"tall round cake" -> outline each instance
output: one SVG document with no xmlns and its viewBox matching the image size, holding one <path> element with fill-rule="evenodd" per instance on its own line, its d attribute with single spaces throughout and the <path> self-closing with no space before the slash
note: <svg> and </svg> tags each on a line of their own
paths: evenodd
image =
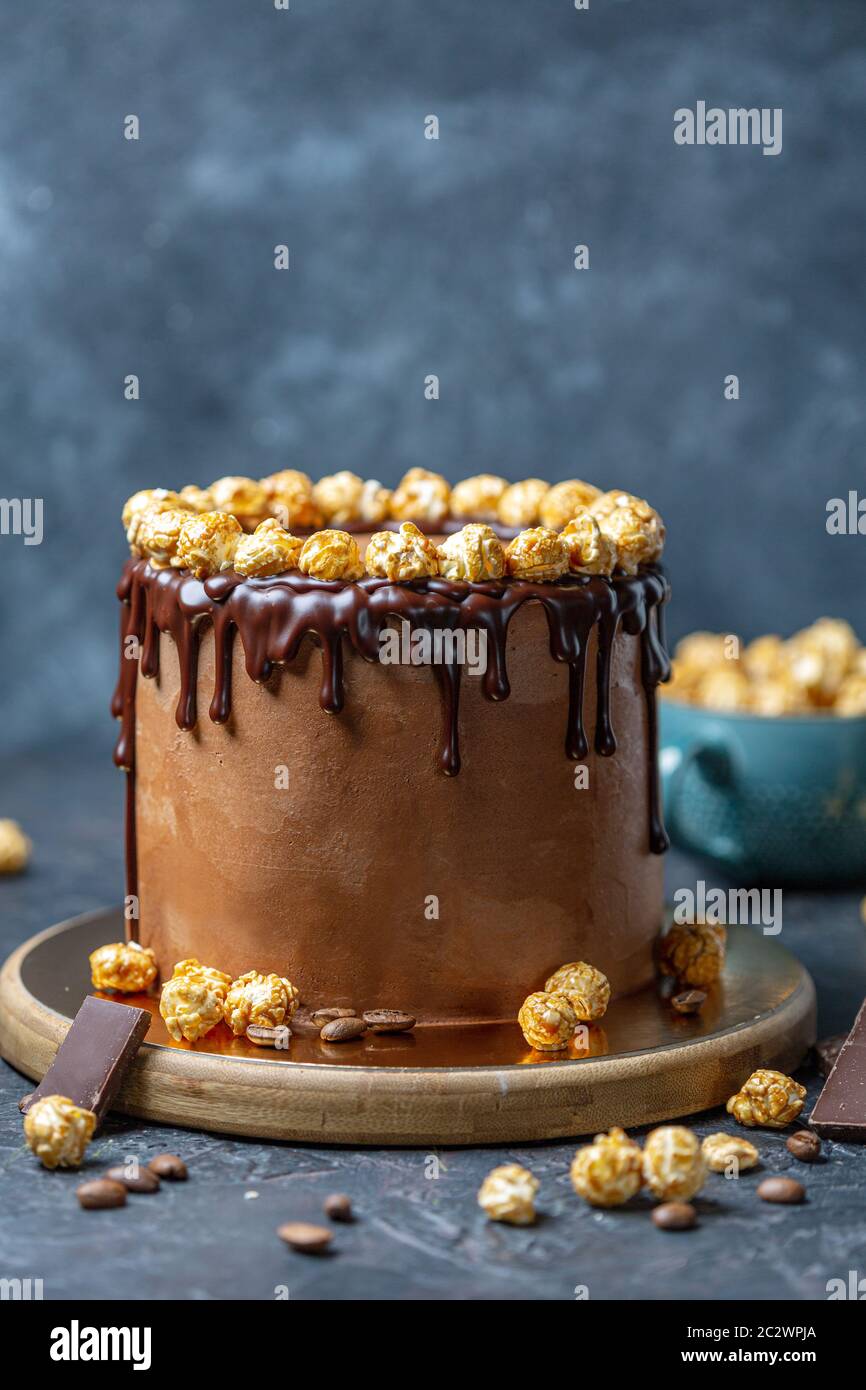
<svg viewBox="0 0 866 1390">
<path fill-rule="evenodd" d="M 224 478 L 210 489 L 136 494 L 124 515 L 133 554 L 122 576 L 121 673 L 113 711 L 122 721 L 116 759 L 128 772 L 127 851 L 130 935 L 152 949 L 165 976 L 181 958 L 195 957 L 235 977 L 250 970 L 291 977 L 307 1006 L 400 1007 L 427 1023 L 513 1018 L 525 996 L 565 961 L 587 960 L 608 977 L 616 996 L 647 984 L 662 911 L 661 852 L 667 847 L 658 802 L 655 690 L 669 672 L 660 626 L 668 585 L 658 565 L 664 532 L 657 514 L 641 499 L 576 483 L 518 491 L 494 479 L 468 479 L 451 493 L 443 479 L 413 469 L 394 494 L 345 473 L 315 485 L 288 471 L 263 481 Z"/>
</svg>

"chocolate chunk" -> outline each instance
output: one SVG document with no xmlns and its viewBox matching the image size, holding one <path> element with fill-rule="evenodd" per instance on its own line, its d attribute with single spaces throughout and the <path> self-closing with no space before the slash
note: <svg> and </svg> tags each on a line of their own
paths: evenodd
<svg viewBox="0 0 866 1390">
<path fill-rule="evenodd" d="M 320 1036 L 323 1041 L 333 1043 L 341 1043 L 357 1039 L 366 1031 L 366 1025 L 362 1019 L 354 1017 L 336 1019 L 326 1024 L 321 1030 Z"/>
<path fill-rule="evenodd" d="M 122 1184 L 127 1191 L 146 1194 L 152 1194 L 158 1191 L 160 1187 L 160 1180 L 156 1173 L 148 1167 L 133 1166 L 127 1167 L 120 1165 L 107 1169 L 106 1178 Z"/>
<path fill-rule="evenodd" d="M 127 1198 L 127 1189 L 123 1184 L 106 1177 L 87 1181 L 79 1185 L 76 1190 L 76 1195 L 82 1208 L 91 1210 L 115 1208 L 125 1206 Z"/>
<path fill-rule="evenodd" d="M 161 1179 L 172 1181 L 185 1181 L 188 1177 L 188 1170 L 184 1161 L 179 1157 L 170 1153 L 163 1153 L 156 1156 L 149 1161 L 147 1167 Z"/>
<path fill-rule="evenodd" d="M 764 1201 L 780 1204 L 797 1204 L 803 1202 L 805 1198 L 805 1189 L 801 1183 L 794 1179 L 782 1176 L 775 1176 L 764 1179 L 758 1186 L 756 1190 L 759 1197 Z"/>
<path fill-rule="evenodd" d="M 652 1220 L 657 1227 L 664 1230 L 677 1231 L 692 1229 L 696 1224 L 696 1210 L 691 1204 L 682 1202 L 666 1202 L 654 1208 L 652 1214 Z"/>
<path fill-rule="evenodd" d="M 843 1142 L 866 1143 L 866 1002 L 859 1012 L 850 1033 L 841 1047 L 838 1056 L 810 1117 L 810 1125 L 821 1137 Z"/>
<path fill-rule="evenodd" d="M 316 1254 L 321 1253 L 327 1249 L 333 1238 L 333 1233 L 327 1228 L 303 1222 L 289 1222 L 280 1226 L 277 1231 L 278 1236 L 295 1250 L 303 1253 Z"/>
<path fill-rule="evenodd" d="M 815 1051 L 818 1070 L 825 1079 L 829 1076 L 847 1036 L 843 1034 L 838 1034 L 818 1041 L 815 1045 Z"/>
<path fill-rule="evenodd" d="M 125 1076 L 148 1030 L 151 1019 L 150 1013 L 132 1006 L 87 996 L 75 1017 L 43 1080 L 22 1106 L 25 1114 L 39 1098 L 51 1095 L 63 1095 L 79 1106 L 96 1113 L 98 1127 L 112 1106 Z"/>
<path fill-rule="evenodd" d="M 364 1012 L 363 1019 L 372 1032 L 380 1034 L 410 1031 L 415 1027 L 416 1021 L 415 1017 L 400 1010 L 386 1009 L 378 1009 Z"/>
<path fill-rule="evenodd" d="M 347 1223 L 354 1220 L 351 1201 L 347 1194 L 335 1193 L 328 1196 L 323 1204 L 325 1213 L 331 1220 Z"/>
<path fill-rule="evenodd" d="M 809 1130 L 799 1130 L 790 1136 L 786 1142 L 787 1149 L 794 1157 L 803 1162 L 814 1162 L 821 1156 L 821 1142 L 817 1135 Z"/>
</svg>

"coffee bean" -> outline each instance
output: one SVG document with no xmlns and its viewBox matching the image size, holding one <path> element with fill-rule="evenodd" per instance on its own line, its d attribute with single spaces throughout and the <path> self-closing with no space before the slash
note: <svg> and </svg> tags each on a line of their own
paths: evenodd
<svg viewBox="0 0 866 1390">
<path fill-rule="evenodd" d="M 760 1198 L 771 1203 L 790 1204 L 795 1204 L 803 1202 L 805 1198 L 805 1190 L 802 1184 L 794 1179 L 782 1176 L 775 1176 L 764 1179 L 757 1187 L 757 1193 Z"/>
<path fill-rule="evenodd" d="M 800 1130 L 791 1135 L 786 1142 L 786 1146 L 789 1152 L 800 1161 L 810 1163 L 815 1161 L 821 1156 L 821 1141 L 815 1133 L 809 1130 Z"/>
<path fill-rule="evenodd" d="M 354 1217 L 350 1198 L 346 1194 L 336 1193 L 328 1196 L 323 1204 L 325 1213 L 331 1220 L 346 1223 L 353 1221 Z"/>
<path fill-rule="evenodd" d="M 363 1015 L 363 1019 L 366 1025 L 375 1033 L 390 1033 L 410 1031 L 416 1026 L 416 1019 L 409 1014 L 399 1010 L 385 1009 L 366 1011 Z"/>
<path fill-rule="evenodd" d="M 156 1173 L 148 1167 L 137 1167 L 129 1172 L 124 1166 L 115 1166 L 106 1171 L 105 1177 L 114 1181 L 123 1184 L 127 1191 L 146 1194 L 156 1193 L 160 1187 L 160 1180 Z"/>
<path fill-rule="evenodd" d="M 267 1027 L 259 1025 L 249 1025 L 245 1031 L 245 1035 L 248 1041 L 259 1047 L 277 1048 L 279 1050 L 286 1050 L 291 1036 L 291 1029 L 286 1025 L 280 1025 L 276 1027 Z"/>
<path fill-rule="evenodd" d="M 314 1023 L 311 1016 L 306 1013 L 297 1013 L 292 1017 L 291 1026 L 291 1030 L 294 1035 L 305 1037 L 319 1037 L 322 1025 Z"/>
<path fill-rule="evenodd" d="M 327 1023 L 340 1018 L 349 1018 L 358 1016 L 353 1008 L 335 1007 L 320 1008 L 314 1011 L 311 1016 L 312 1021 L 317 1024 L 320 1028 Z"/>
<path fill-rule="evenodd" d="M 339 1043 L 345 1042 L 359 1038 L 365 1032 L 366 1026 L 363 1020 L 356 1017 L 345 1017 L 332 1020 L 321 1029 L 320 1037 L 324 1042 Z"/>
<path fill-rule="evenodd" d="M 26 1107 L 33 1097 L 34 1093 L 26 1093 L 19 1101 L 18 1104 L 19 1111 L 23 1113 Z"/>
<path fill-rule="evenodd" d="M 652 1212 L 652 1220 L 657 1227 L 664 1230 L 679 1231 L 693 1228 L 696 1224 L 696 1210 L 691 1204 L 682 1202 L 668 1202 L 655 1207 Z"/>
<path fill-rule="evenodd" d="M 168 1153 L 162 1153 L 151 1159 L 147 1165 L 148 1169 L 160 1179 L 171 1181 L 185 1181 L 188 1177 L 188 1170 L 184 1161 L 178 1156 Z"/>
<path fill-rule="evenodd" d="M 82 1208 L 90 1210 L 116 1208 L 126 1205 L 127 1189 L 122 1183 L 107 1178 L 91 1179 L 81 1184 L 76 1188 L 76 1195 Z"/>
<path fill-rule="evenodd" d="M 670 1003 L 675 1012 L 682 1015 L 692 1015 L 699 1012 L 708 997 L 704 991 L 697 989 L 693 989 L 674 995 L 671 999 Z"/>
<path fill-rule="evenodd" d="M 278 1237 L 295 1250 L 302 1253 L 315 1254 L 321 1253 L 327 1249 L 333 1238 L 333 1234 L 328 1228 L 304 1222 L 289 1222 L 280 1226 L 277 1231 Z"/>
</svg>

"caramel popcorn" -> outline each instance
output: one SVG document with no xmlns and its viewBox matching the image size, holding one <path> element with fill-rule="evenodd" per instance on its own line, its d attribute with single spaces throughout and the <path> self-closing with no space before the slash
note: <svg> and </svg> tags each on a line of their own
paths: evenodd
<svg viewBox="0 0 866 1390">
<path fill-rule="evenodd" d="M 486 1176 L 478 1194 L 478 1201 L 490 1220 L 500 1221 L 516 1225 L 529 1225 L 535 1221 L 534 1199 L 539 1186 L 538 1181 L 530 1171 L 517 1164 L 506 1164 L 495 1168 Z"/>
<path fill-rule="evenodd" d="M 617 547 L 611 539 L 602 533 L 596 519 L 587 511 L 581 511 L 563 529 L 561 537 L 567 546 L 569 554 L 569 566 L 572 571 L 590 574 L 611 575 L 617 563 Z"/>
<path fill-rule="evenodd" d="M 592 1206 L 607 1208 L 623 1205 L 637 1193 L 643 1182 L 641 1152 L 639 1146 L 632 1141 L 621 1128 L 614 1127 L 606 1134 L 597 1134 L 592 1144 L 577 1149 L 571 1164 L 570 1175 L 575 1192 Z"/>
<path fill-rule="evenodd" d="M 577 513 L 582 511 L 602 495 L 600 489 L 583 481 L 572 479 L 556 484 L 548 489 L 540 501 L 539 510 L 541 525 L 552 530 L 561 530 Z"/>
<path fill-rule="evenodd" d="M 688 1201 L 703 1186 L 706 1176 L 706 1167 L 699 1140 L 692 1131 L 682 1126 L 668 1125 L 653 1130 L 647 1137 L 643 1153 L 643 1176 L 654 1197 L 661 1201 Z"/>
<path fill-rule="evenodd" d="M 261 484 L 265 492 L 268 508 L 286 529 L 312 530 L 324 525 L 324 517 L 313 499 L 313 486 L 309 477 L 299 470 L 285 469 L 262 479 Z"/>
<path fill-rule="evenodd" d="M 556 580 L 568 571 L 569 561 L 569 552 L 566 544 L 556 532 L 542 527 L 526 529 L 508 544 L 505 553 L 508 573 L 518 578 L 540 581 Z"/>
<path fill-rule="evenodd" d="M 699 703 L 719 710 L 730 711 L 746 710 L 751 703 L 751 692 L 748 680 L 744 673 L 734 665 L 728 669 L 721 669 L 708 672 L 699 680 L 696 693 Z"/>
<path fill-rule="evenodd" d="M 234 516 L 224 511 L 214 511 L 200 515 L 188 516 L 178 536 L 176 560 L 179 567 L 190 570 L 197 579 L 201 580 L 232 567 L 239 541 L 243 534 L 242 527 Z"/>
<path fill-rule="evenodd" d="M 707 1137 L 702 1144 L 702 1151 L 707 1167 L 713 1172 L 725 1172 L 733 1160 L 736 1166 L 735 1171 L 752 1169 L 760 1162 L 758 1151 L 751 1142 L 735 1135 L 717 1133 Z"/>
<path fill-rule="evenodd" d="M 411 522 L 403 522 L 398 532 L 377 532 L 371 538 L 365 553 L 365 565 L 368 574 L 375 577 L 383 577 L 395 582 L 404 582 L 439 574 L 439 554 L 435 545 Z"/>
<path fill-rule="evenodd" d="M 665 528 L 660 516 L 646 501 L 624 492 L 614 491 L 599 495 L 588 507 L 598 523 L 602 533 L 616 545 L 619 567 L 628 574 L 636 573 L 640 565 L 651 563 L 660 557 L 664 548 Z"/>
<path fill-rule="evenodd" d="M 177 508 L 171 509 L 154 508 L 147 511 L 138 519 L 133 551 L 147 559 L 152 568 L 161 570 L 171 567 L 183 567 L 178 555 L 178 545 L 183 527 L 189 521 L 192 514 L 188 508 Z"/>
<path fill-rule="evenodd" d="M 275 518 L 268 518 L 257 526 L 253 533 L 242 537 L 239 541 L 234 556 L 234 569 L 244 577 L 266 577 L 276 575 L 298 567 L 299 558 L 305 542 L 287 532 Z"/>
<path fill-rule="evenodd" d="M 199 977 L 203 979 L 215 990 L 222 990 L 224 996 L 232 981 L 232 977 L 224 972 L 204 965 L 196 958 L 187 958 L 175 964 L 173 971 L 172 978 L 184 978 Z"/>
<path fill-rule="evenodd" d="M 0 819 L 0 874 L 15 874 L 23 871 L 28 864 L 32 848 L 32 843 L 13 819 Z"/>
<path fill-rule="evenodd" d="M 157 976 L 157 963 L 154 951 L 135 942 L 119 942 L 100 946 L 89 955 L 93 988 L 100 990 L 127 993 L 138 993 L 148 989 Z"/>
<path fill-rule="evenodd" d="M 385 521 L 390 515 L 392 492 L 375 479 L 371 479 L 364 482 L 359 503 L 359 520 L 370 525 L 378 525 Z"/>
<path fill-rule="evenodd" d="M 779 678 L 767 678 L 752 686 L 749 692 L 748 707 L 752 713 L 770 716 L 778 716 L 805 713 L 808 709 L 808 703 L 795 683 L 783 676 Z M 712 696 L 711 688 L 708 692 Z"/>
<path fill-rule="evenodd" d="M 361 499 L 364 485 L 363 480 L 351 471 L 344 470 L 332 475 L 324 477 L 313 486 L 313 499 L 328 525 L 342 525 L 359 520 Z"/>
<path fill-rule="evenodd" d="M 94 1113 L 79 1106 L 65 1096 L 53 1095 L 38 1099 L 24 1116 L 24 1133 L 27 1144 L 47 1169 L 79 1167 L 95 1129 L 98 1119 Z"/>
<path fill-rule="evenodd" d="M 674 977 L 684 984 L 701 987 L 711 984 L 719 977 L 724 966 L 727 931 L 722 923 L 689 923 L 672 925 L 659 943 L 659 965 L 663 974 Z"/>
<path fill-rule="evenodd" d="M 578 1019 L 568 997 L 562 992 L 536 992 L 527 997 L 519 1011 L 518 1022 L 526 1042 L 537 1051 L 556 1051 L 566 1048 L 574 1034 Z"/>
<path fill-rule="evenodd" d="M 565 994 L 571 1004 L 577 1020 L 583 1022 L 595 1021 L 603 1017 L 608 1007 L 611 989 L 608 979 L 602 972 L 585 962 L 574 962 L 560 967 L 550 976 L 545 985 L 545 992 Z"/>
<path fill-rule="evenodd" d="M 158 488 L 141 490 L 127 499 L 122 512 L 122 522 L 129 545 L 135 554 L 138 528 L 145 513 L 153 511 L 181 509 L 189 505 L 181 495 L 171 490 Z"/>
<path fill-rule="evenodd" d="M 230 986 L 225 1000 L 224 1019 L 234 1034 L 239 1037 L 249 1026 L 278 1027 L 294 1014 L 299 1000 L 299 992 L 288 979 L 275 974 L 263 975 L 255 971 L 250 971 L 236 979 Z"/>
<path fill-rule="evenodd" d="M 216 510 L 216 506 L 213 494 L 209 489 L 203 489 L 195 485 L 186 485 L 180 490 L 180 500 L 183 504 L 199 514 Z"/>
<path fill-rule="evenodd" d="M 726 1109 L 738 1122 L 748 1127 L 784 1128 L 796 1118 L 802 1109 L 807 1089 L 788 1076 L 775 1070 L 759 1069 L 750 1076 L 739 1092 L 729 1098 Z"/>
<path fill-rule="evenodd" d="M 834 708 L 834 713 L 841 716 L 861 716 L 866 715 L 866 675 L 854 673 L 845 677 L 839 687 L 836 697 Z"/>
<path fill-rule="evenodd" d="M 451 492 L 450 505 L 451 514 L 456 518 L 466 518 L 482 520 L 496 520 L 499 503 L 508 486 L 507 481 L 500 477 L 488 474 L 480 474 L 463 480 L 457 484 Z"/>
<path fill-rule="evenodd" d="M 525 528 L 538 524 L 540 504 L 549 490 L 549 484 L 542 479 L 530 478 L 518 482 L 507 488 L 500 498 L 497 509 L 498 521 L 507 526 Z"/>
<path fill-rule="evenodd" d="M 440 572 L 447 579 L 475 582 L 501 578 L 505 571 L 505 550 L 490 525 L 470 523 L 449 537 L 438 550 Z"/>
<path fill-rule="evenodd" d="M 229 513 L 242 521 L 248 518 L 260 517 L 268 511 L 268 501 L 266 492 L 262 484 L 251 478 L 240 476 L 227 476 L 212 483 L 209 488 L 216 510 Z"/>
<path fill-rule="evenodd" d="M 742 654 L 742 665 L 749 679 L 758 682 L 775 679 L 783 675 L 785 668 L 785 645 L 779 636 L 769 634 L 757 638 L 746 646 Z"/>
<path fill-rule="evenodd" d="M 301 572 L 319 580 L 342 580 L 353 581 L 362 577 L 364 570 L 357 544 L 352 536 L 343 530 L 326 529 L 315 533 L 304 542 L 298 560 L 298 567 Z"/>
<path fill-rule="evenodd" d="M 422 468 L 412 468 L 402 478 L 391 499 L 391 515 L 395 520 L 422 522 L 434 525 L 441 523 L 448 513 L 450 500 L 450 488 L 445 478 L 440 475 Z"/>
<path fill-rule="evenodd" d="M 209 1033 L 223 1018 L 226 988 L 217 989 L 205 974 L 190 974 L 175 975 L 163 985 L 160 1000 L 160 1011 L 170 1035 L 176 1042 L 184 1038 L 192 1043 Z"/>
</svg>

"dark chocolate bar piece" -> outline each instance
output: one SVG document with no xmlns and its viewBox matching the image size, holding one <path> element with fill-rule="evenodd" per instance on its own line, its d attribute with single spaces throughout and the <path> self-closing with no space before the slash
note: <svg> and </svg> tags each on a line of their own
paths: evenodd
<svg viewBox="0 0 866 1390">
<path fill-rule="evenodd" d="M 127 1005 L 87 996 L 73 1021 L 44 1078 L 23 1107 L 25 1114 L 37 1100 L 49 1095 L 62 1095 L 96 1114 L 98 1127 L 112 1106 L 120 1086 L 148 1030 L 151 1016 L 147 1011 Z"/>
<path fill-rule="evenodd" d="M 821 1137 L 842 1142 L 866 1143 L 866 1001 L 858 1014 L 852 1029 L 840 1050 L 838 1056 L 810 1117 L 810 1125 Z"/>
</svg>

